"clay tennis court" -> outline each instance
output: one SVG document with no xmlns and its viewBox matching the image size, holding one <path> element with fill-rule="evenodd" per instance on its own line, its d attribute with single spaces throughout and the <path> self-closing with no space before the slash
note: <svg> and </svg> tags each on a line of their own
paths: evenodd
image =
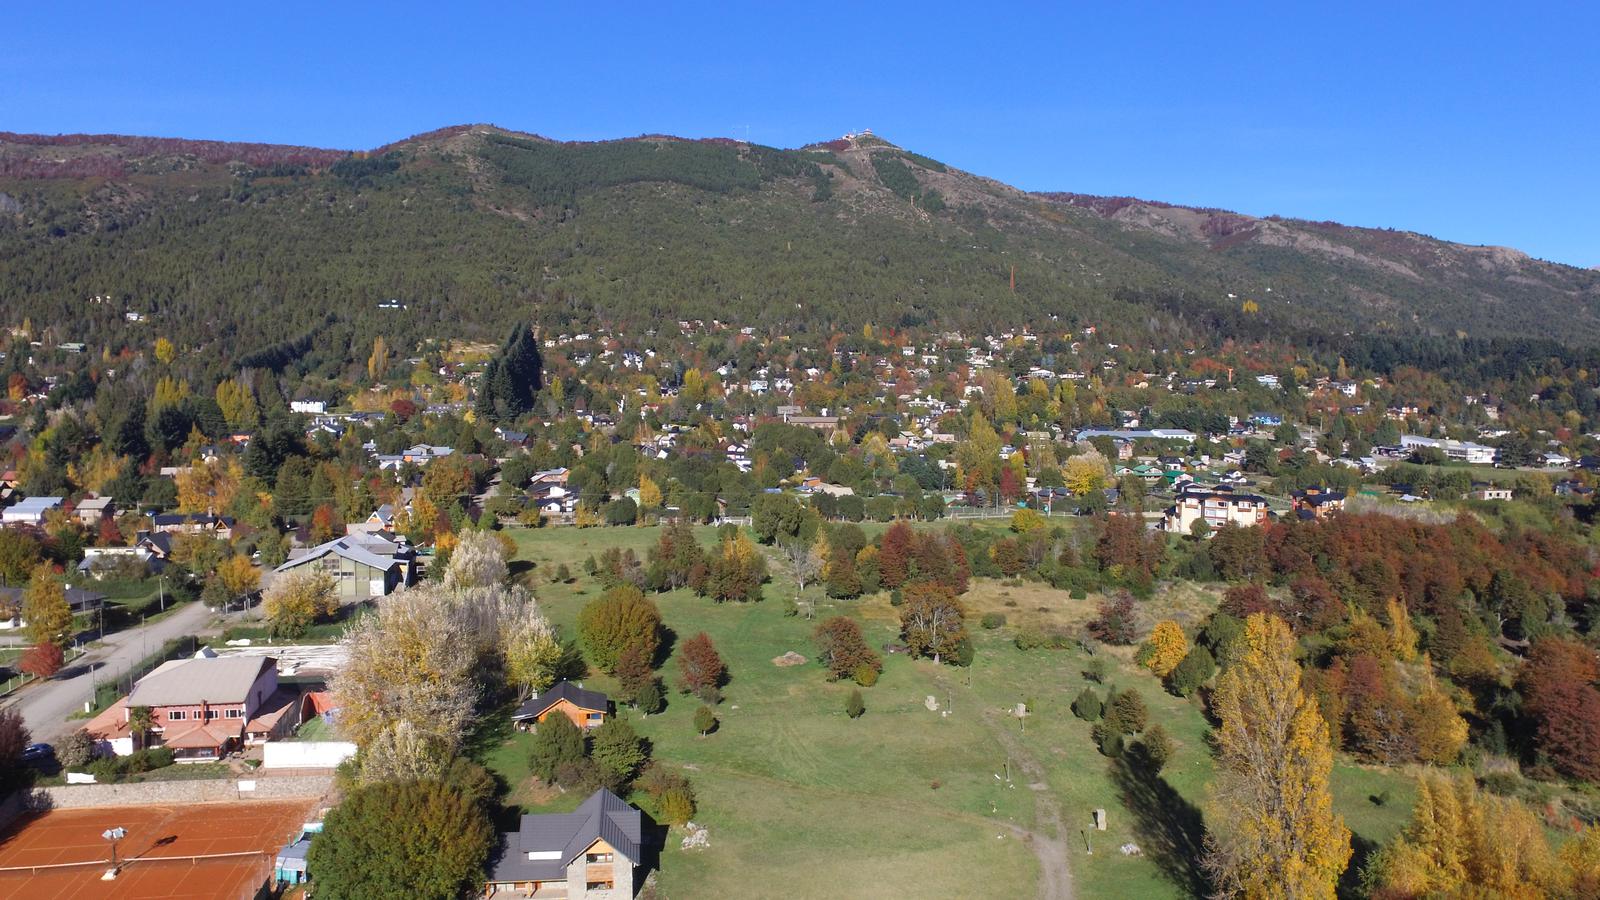
<svg viewBox="0 0 1600 900">
<path fill-rule="evenodd" d="M 0 896 L 40 900 L 87 897 L 126 898 L 250 898 L 270 874 L 276 852 L 295 837 L 315 805 L 309 801 L 284 802 L 212 803 L 166 806 L 134 806 L 57 810 L 21 817 L 0 835 Z M 110 850 L 101 832 L 120 825 L 128 834 L 119 844 L 118 859 L 126 863 L 115 881 L 101 881 Z"/>
</svg>

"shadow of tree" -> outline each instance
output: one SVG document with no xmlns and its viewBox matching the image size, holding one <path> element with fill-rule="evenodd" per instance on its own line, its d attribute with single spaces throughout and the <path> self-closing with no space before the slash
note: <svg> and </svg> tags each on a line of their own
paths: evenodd
<svg viewBox="0 0 1600 900">
<path fill-rule="evenodd" d="M 1211 895 L 1212 885 L 1203 868 L 1205 828 L 1201 810 L 1187 800 L 1130 752 L 1110 761 L 1110 774 L 1117 787 L 1123 805 L 1133 820 L 1136 839 L 1144 855 L 1156 863 L 1167 877 L 1191 896 L 1204 897 Z"/>
<path fill-rule="evenodd" d="M 1336 887 L 1338 897 L 1353 899 L 1368 896 L 1361 884 L 1362 871 L 1367 865 L 1371 858 L 1380 848 L 1379 844 L 1352 831 L 1351 835 L 1352 853 L 1348 866 L 1342 874 Z"/>
</svg>

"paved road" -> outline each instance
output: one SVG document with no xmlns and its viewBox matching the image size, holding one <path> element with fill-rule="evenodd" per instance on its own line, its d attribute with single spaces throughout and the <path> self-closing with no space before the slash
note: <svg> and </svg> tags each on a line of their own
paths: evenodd
<svg viewBox="0 0 1600 900">
<path fill-rule="evenodd" d="M 94 685 L 120 677 L 146 656 L 160 649 L 164 641 L 204 630 L 212 614 L 202 603 L 192 602 L 173 614 L 152 624 L 128 629 L 107 636 L 99 647 L 75 661 L 54 679 L 29 685 L 3 703 L 6 707 L 19 709 L 35 741 L 58 742 L 82 722 L 67 722 L 67 716 L 82 709 L 85 701 L 91 698 Z"/>
</svg>

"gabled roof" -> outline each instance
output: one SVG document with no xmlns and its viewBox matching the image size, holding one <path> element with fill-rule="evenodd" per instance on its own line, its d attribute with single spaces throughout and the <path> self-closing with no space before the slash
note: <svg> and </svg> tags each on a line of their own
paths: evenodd
<svg viewBox="0 0 1600 900">
<path fill-rule="evenodd" d="M 502 835 L 501 847 L 490 863 L 488 881 L 493 883 L 556 880 L 565 879 L 567 867 L 598 840 L 603 840 L 618 854 L 634 865 L 641 864 L 642 820 L 641 813 L 609 791 L 602 789 L 595 792 L 575 812 L 562 814 L 533 814 L 521 816 L 519 831 Z M 537 854 L 538 858 L 530 859 L 529 854 Z"/>
<path fill-rule="evenodd" d="M 310 548 L 288 560 L 273 571 L 282 572 L 330 554 L 337 555 L 382 570 L 387 570 L 403 561 L 392 555 L 398 550 L 398 546 L 372 535 L 350 534 Z"/>
<path fill-rule="evenodd" d="M 276 667 L 276 660 L 271 657 L 249 657 L 240 656 L 178 660 L 165 663 L 138 681 L 127 699 L 128 706 L 162 706 L 241 703 L 246 701 L 251 687 L 264 670 Z"/>
<path fill-rule="evenodd" d="M 511 716 L 513 720 L 535 718 L 541 715 L 562 700 L 566 700 L 580 709 L 604 712 L 609 709 L 609 699 L 605 693 L 585 689 L 564 680 L 559 682 L 543 693 L 528 700 Z"/>
</svg>

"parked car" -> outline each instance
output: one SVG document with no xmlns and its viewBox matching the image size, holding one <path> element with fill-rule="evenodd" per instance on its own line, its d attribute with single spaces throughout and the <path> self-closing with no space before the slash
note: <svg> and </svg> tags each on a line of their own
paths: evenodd
<svg viewBox="0 0 1600 900">
<path fill-rule="evenodd" d="M 25 748 L 21 755 L 21 761 L 26 764 L 33 764 L 43 762 L 54 758 L 55 752 L 53 746 L 47 743 L 34 743 Z"/>
</svg>

